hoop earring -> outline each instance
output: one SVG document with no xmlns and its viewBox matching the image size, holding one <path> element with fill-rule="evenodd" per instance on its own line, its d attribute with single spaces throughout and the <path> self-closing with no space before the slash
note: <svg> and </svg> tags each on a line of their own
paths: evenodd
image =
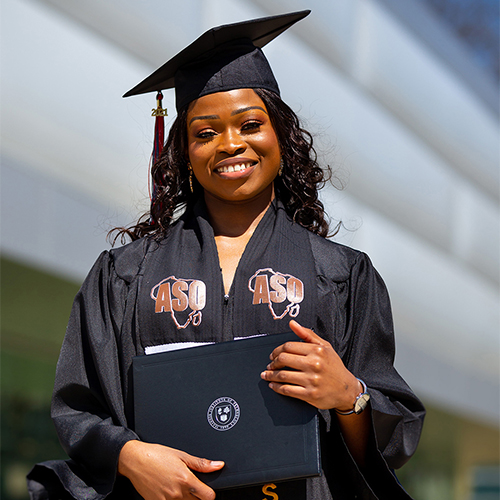
<svg viewBox="0 0 500 500">
<path fill-rule="evenodd" d="M 278 176 L 282 176 L 284 165 L 283 157 L 281 157 L 280 160 L 280 164 L 278 172 Z"/>
<path fill-rule="evenodd" d="M 192 168 L 190 162 L 187 163 L 189 175 L 189 184 L 191 193 L 193 193 L 193 173 Z"/>
</svg>

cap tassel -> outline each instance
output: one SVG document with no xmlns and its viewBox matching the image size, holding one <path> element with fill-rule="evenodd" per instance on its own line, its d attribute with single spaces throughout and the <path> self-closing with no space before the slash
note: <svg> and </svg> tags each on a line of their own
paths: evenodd
<svg viewBox="0 0 500 500">
<path fill-rule="evenodd" d="M 151 175 L 151 171 L 152 167 L 160 157 L 164 144 L 164 117 L 167 116 L 167 110 L 162 107 L 163 94 L 159 91 L 156 96 L 157 106 L 156 108 L 152 109 L 152 114 L 155 118 L 155 126 L 153 150 L 150 167 L 150 183 L 149 188 L 151 202 L 152 206 L 157 196 L 157 188 Z M 154 222 L 151 215 L 151 223 Z"/>
</svg>

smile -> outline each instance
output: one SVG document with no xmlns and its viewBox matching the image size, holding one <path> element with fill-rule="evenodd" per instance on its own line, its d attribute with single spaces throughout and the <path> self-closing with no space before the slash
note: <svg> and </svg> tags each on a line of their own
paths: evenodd
<svg viewBox="0 0 500 500">
<path fill-rule="evenodd" d="M 251 162 L 244 162 L 246 163 L 241 163 L 237 164 L 229 165 L 218 167 L 215 171 L 218 173 L 225 173 L 240 172 L 252 167 L 253 163 Z"/>
</svg>

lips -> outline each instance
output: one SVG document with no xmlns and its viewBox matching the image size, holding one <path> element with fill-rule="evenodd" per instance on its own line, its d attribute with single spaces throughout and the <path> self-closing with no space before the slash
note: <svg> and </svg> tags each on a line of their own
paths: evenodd
<svg viewBox="0 0 500 500">
<path fill-rule="evenodd" d="M 218 173 L 225 173 L 240 172 L 252 167 L 255 162 L 243 162 L 241 163 L 232 164 L 228 165 L 224 165 L 217 168 L 214 170 Z"/>
<path fill-rule="evenodd" d="M 223 178 L 232 179 L 238 179 L 250 175 L 258 161 L 255 159 L 247 157 L 230 157 L 232 158 L 227 158 L 219 162 L 214 170 L 215 174 L 219 175 Z"/>
</svg>

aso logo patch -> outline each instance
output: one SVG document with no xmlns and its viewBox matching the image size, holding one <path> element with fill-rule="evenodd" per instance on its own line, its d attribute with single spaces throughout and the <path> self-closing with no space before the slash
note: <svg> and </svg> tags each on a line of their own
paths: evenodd
<svg viewBox="0 0 500 500">
<path fill-rule="evenodd" d="M 206 304 L 206 286 L 204 282 L 200 280 L 190 279 L 179 279 L 174 276 L 170 276 L 153 287 L 151 291 L 151 297 L 155 302 L 155 313 L 159 313 L 166 312 L 170 314 L 178 329 L 186 328 L 191 323 L 195 326 L 200 325 L 202 320 L 202 310 Z"/>
<path fill-rule="evenodd" d="M 252 305 L 267 304 L 267 305 L 274 319 L 281 319 L 288 314 L 292 317 L 296 317 L 300 311 L 300 303 L 304 298 L 304 285 L 301 280 L 291 275 L 273 271 L 270 267 L 263 269 L 259 269 L 250 279 L 248 283 L 248 288 L 253 294 Z"/>
</svg>

